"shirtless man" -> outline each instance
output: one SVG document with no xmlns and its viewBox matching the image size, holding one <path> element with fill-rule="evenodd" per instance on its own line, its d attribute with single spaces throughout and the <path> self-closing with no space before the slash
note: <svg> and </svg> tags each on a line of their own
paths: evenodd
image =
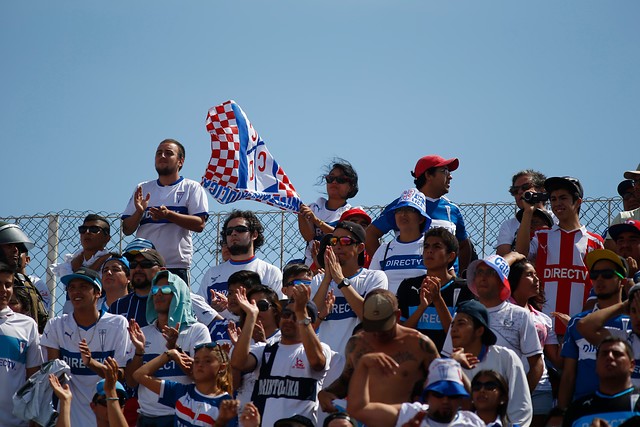
<svg viewBox="0 0 640 427">
<path fill-rule="evenodd" d="M 395 295 L 386 289 L 374 289 L 365 297 L 363 311 L 363 331 L 356 334 L 348 341 L 345 351 L 346 362 L 342 373 L 338 379 L 319 392 L 320 407 L 326 412 L 336 412 L 337 408 L 331 402 L 335 399 L 343 399 L 347 396 L 350 379 L 359 360 L 364 354 L 382 352 L 392 357 L 399 365 L 395 375 L 370 378 L 370 401 L 392 404 L 414 401 L 422 390 L 431 361 L 439 357 L 438 351 L 431 340 L 416 330 L 402 326 L 398 322 L 400 312 Z"/>
</svg>

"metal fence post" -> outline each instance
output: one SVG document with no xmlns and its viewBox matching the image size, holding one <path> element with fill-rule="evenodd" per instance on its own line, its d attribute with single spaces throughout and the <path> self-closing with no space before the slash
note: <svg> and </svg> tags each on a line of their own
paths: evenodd
<svg viewBox="0 0 640 427">
<path fill-rule="evenodd" d="M 59 215 L 48 215 L 47 255 L 46 283 L 49 290 L 50 300 L 49 312 L 51 317 L 55 316 L 56 313 L 55 306 L 57 302 L 56 293 L 56 278 L 51 270 L 51 266 L 58 260 L 58 253 L 59 239 L 58 235 L 59 225 Z"/>
</svg>

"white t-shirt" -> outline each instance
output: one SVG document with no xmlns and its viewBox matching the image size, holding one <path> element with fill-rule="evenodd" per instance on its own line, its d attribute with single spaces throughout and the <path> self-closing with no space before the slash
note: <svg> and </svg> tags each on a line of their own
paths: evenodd
<svg viewBox="0 0 640 427">
<path fill-rule="evenodd" d="M 294 344 L 284 345 L 279 342 L 269 379 L 261 378 L 260 369 L 264 351 L 268 346 L 255 347 L 250 350 L 250 354 L 254 355 L 257 361 L 256 367 L 254 371 L 259 379 L 256 383 L 255 390 L 257 397 L 251 400 L 259 407 L 259 399 L 266 399 L 262 419 L 262 426 L 273 426 L 277 420 L 297 414 L 307 417 L 316 425 L 317 421 L 317 413 L 319 405 L 317 397 L 317 392 L 322 389 L 323 381 L 331 363 L 331 350 L 326 344 L 322 343 L 322 350 L 326 360 L 324 370 L 316 371 L 311 368 L 302 344 Z M 301 398 L 307 388 L 315 389 L 315 400 L 305 400 Z"/>
<path fill-rule="evenodd" d="M 388 279 L 388 289 L 395 294 L 396 294 L 402 280 L 423 275 L 426 273 L 426 268 L 423 263 L 423 247 L 424 237 L 422 234 L 420 238 L 411 242 L 400 242 L 397 237 L 389 243 L 381 245 L 376 251 L 371 260 L 369 269 L 374 270 L 380 270 L 384 272 Z"/>
<path fill-rule="evenodd" d="M 208 200 L 205 190 L 198 182 L 181 177 L 177 182 L 163 187 L 157 179 L 138 184 L 142 189 L 143 196 L 150 195 L 147 209 L 144 213 L 136 233 L 136 237 L 146 239 L 152 242 L 165 260 L 167 268 L 190 268 L 193 251 L 191 231 L 167 220 L 154 221 L 149 214 L 149 208 L 164 206 L 171 211 L 181 214 L 208 217 Z M 135 190 L 121 217 L 123 219 L 133 215 L 136 211 L 134 201 Z"/>
<path fill-rule="evenodd" d="M 487 308 L 489 316 L 489 327 L 493 331 L 497 338 L 496 345 L 508 348 L 520 356 L 526 372 L 530 369 L 526 358 L 538 354 L 542 354 L 542 347 L 534 323 L 529 314 L 528 310 L 504 300 L 504 302 L 495 307 Z M 450 330 L 446 338 L 442 353 L 448 355 L 452 354 L 452 346 Z"/>
<path fill-rule="evenodd" d="M 359 322 L 359 319 L 334 281 L 329 284 L 327 292 L 332 289 L 335 296 L 335 302 L 333 306 L 332 312 L 328 315 L 326 320 L 322 321 L 318 329 L 318 336 L 321 342 L 326 343 L 333 350 L 339 353 L 343 353 L 347 342 L 352 335 L 352 331 Z M 378 288 L 387 289 L 387 276 L 381 271 L 361 268 L 359 272 L 354 276 L 348 278 L 353 289 L 364 298 L 371 290 Z M 313 278 L 311 285 L 311 295 L 315 296 L 325 275 L 319 274 Z"/>
<path fill-rule="evenodd" d="M 0 311 L 0 390 L 3 397 L 0 401 L 0 414 L 2 414 L 1 426 L 28 426 L 29 422 L 20 420 L 12 414 L 13 406 L 12 396 L 26 381 L 26 369 L 40 366 L 43 362 L 42 354 L 40 350 L 40 340 L 36 323 L 31 317 L 14 312 L 8 307 Z"/>
<path fill-rule="evenodd" d="M 146 416 L 166 416 L 175 414 L 175 410 L 158 402 L 159 395 L 151 391 L 143 385 L 139 383 L 138 390 L 138 400 L 140 407 L 139 412 Z M 194 347 L 199 344 L 211 342 L 207 327 L 199 323 L 196 323 L 185 329 L 180 331 L 176 344 L 192 357 L 194 354 Z M 145 353 L 143 357 L 143 364 L 148 362 L 166 351 L 166 340 L 158 329 L 155 322 L 142 328 L 145 338 Z M 189 385 L 192 381 L 180 368 L 172 359 L 154 373 L 154 376 L 162 380 L 169 380 Z"/>
<path fill-rule="evenodd" d="M 70 366 L 72 378 L 69 383 L 73 397 L 71 405 L 71 426 L 96 426 L 95 416 L 89 405 L 96 390 L 96 384 L 101 378 L 83 364 L 79 349 L 79 343 L 82 339 L 86 340 L 93 358 L 103 363 L 108 356 L 114 357 L 119 366 L 125 367 L 126 363 L 133 355 L 133 347 L 130 341 L 127 329 L 129 322 L 122 316 L 102 312 L 98 321 L 87 329 L 78 326 L 72 314 L 66 314 L 50 319 L 47 324 L 41 339 L 41 346 L 60 350 L 60 358 Z"/>
<path fill-rule="evenodd" d="M 500 226 L 494 249 L 501 245 L 507 244 L 511 246 L 514 242 L 520 225 L 520 223 L 515 216 L 504 221 Z"/>
<path fill-rule="evenodd" d="M 209 268 L 202 279 L 198 292 L 209 304 L 211 300 L 210 290 L 212 289 L 222 293 L 228 296 L 228 278 L 234 273 L 243 270 L 247 270 L 255 272 L 260 276 L 262 284 L 272 289 L 282 298 L 282 273 L 277 267 L 254 256 L 248 260 L 240 262 L 235 262 L 230 260 L 219 265 Z"/>
<path fill-rule="evenodd" d="M 338 223 L 342 214 L 351 208 L 351 204 L 347 203 L 335 210 L 331 210 L 326 207 L 327 199 L 320 197 L 315 203 L 311 203 L 309 207 L 318 219 L 333 227 Z M 311 249 L 312 240 L 307 245 L 305 252 L 305 263 L 310 266 L 312 262 Z M 314 225 L 312 225 L 314 229 L 315 240 L 320 240 L 324 234 L 321 229 Z"/>
<path fill-rule="evenodd" d="M 43 280 L 37 276 L 33 275 L 29 275 L 28 277 L 37 289 L 41 296 L 46 309 L 46 311 L 50 309 L 51 298 L 49 290 L 47 285 L 44 280 Z"/>
<path fill-rule="evenodd" d="M 419 427 L 452 427 L 456 426 L 485 427 L 485 423 L 474 413 L 469 411 L 459 410 L 452 421 L 448 423 L 441 423 L 425 417 Z M 412 419 L 416 415 L 421 412 L 426 412 L 429 407 L 426 403 L 414 402 L 412 403 L 403 403 L 400 408 L 397 420 L 395 426 L 400 427 Z"/>
</svg>

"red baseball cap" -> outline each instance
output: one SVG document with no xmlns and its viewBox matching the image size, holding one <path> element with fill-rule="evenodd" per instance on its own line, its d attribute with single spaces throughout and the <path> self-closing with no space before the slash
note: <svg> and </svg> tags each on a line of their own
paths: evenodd
<svg viewBox="0 0 640 427">
<path fill-rule="evenodd" d="M 632 219 L 628 219 L 624 221 L 624 222 L 610 226 L 608 231 L 611 236 L 613 240 L 617 240 L 621 233 L 626 232 L 630 232 L 640 234 L 640 221 Z"/>
<path fill-rule="evenodd" d="M 340 218 L 340 221 L 349 221 L 352 217 L 359 216 L 366 218 L 369 224 L 373 221 L 372 220 L 371 218 L 363 209 L 359 208 L 351 208 L 343 213 Z"/>
<path fill-rule="evenodd" d="M 416 178 L 424 174 L 427 169 L 435 167 L 442 167 L 446 166 L 450 171 L 456 170 L 459 166 L 459 161 L 457 158 L 447 159 L 437 155 L 430 155 L 420 158 L 417 163 L 411 175 Z"/>
</svg>

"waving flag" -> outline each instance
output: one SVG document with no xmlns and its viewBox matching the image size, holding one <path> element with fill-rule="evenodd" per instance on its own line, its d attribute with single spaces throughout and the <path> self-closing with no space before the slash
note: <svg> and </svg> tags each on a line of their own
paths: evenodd
<svg viewBox="0 0 640 427">
<path fill-rule="evenodd" d="M 259 136 L 238 104 L 231 100 L 210 109 L 207 116 L 206 127 L 210 134 L 212 151 L 211 158 L 204 175 L 201 184 L 216 200 L 223 204 L 231 203 L 240 200 L 253 200 L 269 204 L 285 210 L 299 212 L 301 201 L 288 177 L 269 152 L 264 142 Z"/>
</svg>

